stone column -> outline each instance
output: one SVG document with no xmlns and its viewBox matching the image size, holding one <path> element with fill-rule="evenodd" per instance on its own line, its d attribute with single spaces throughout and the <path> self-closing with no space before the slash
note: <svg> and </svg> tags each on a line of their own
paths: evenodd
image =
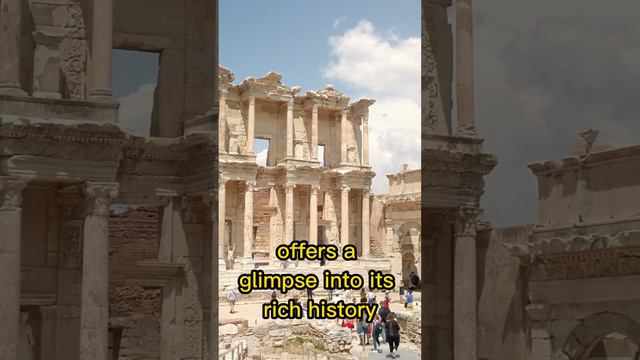
<svg viewBox="0 0 640 360">
<path fill-rule="evenodd" d="M 286 138 L 286 158 L 293 158 L 293 144 L 294 136 L 293 117 L 293 113 L 294 99 L 293 97 L 288 101 L 287 108 L 287 118 L 286 131 L 287 129 Z"/>
<path fill-rule="evenodd" d="M 277 227 L 278 218 L 277 214 L 278 202 L 278 197 L 277 192 L 276 185 L 270 182 L 269 187 L 269 195 L 268 206 L 272 208 L 270 213 L 269 226 L 269 248 L 274 249 L 279 245 L 276 240 L 278 237 L 281 241 L 281 233 L 277 235 L 278 225 Z M 277 260 L 274 255 L 274 251 L 269 251 L 269 258 L 270 264 Z"/>
<path fill-rule="evenodd" d="M 221 89 L 219 96 L 219 115 L 218 122 L 219 130 L 218 134 L 219 140 L 219 148 L 220 152 L 229 152 L 229 145 L 226 141 L 227 132 L 226 127 L 226 103 L 227 89 Z"/>
<path fill-rule="evenodd" d="M 342 165 L 347 163 L 347 130 L 346 132 L 347 124 L 347 118 L 348 110 L 343 110 L 341 113 L 341 155 L 340 160 Z"/>
<path fill-rule="evenodd" d="M 89 93 L 90 98 L 97 100 L 104 99 L 110 100 L 112 98 L 111 79 L 111 59 L 113 28 L 113 0 L 93 0 L 92 18 L 93 24 L 91 40 L 91 59 L 90 63 L 91 79 L 91 87 Z"/>
<path fill-rule="evenodd" d="M 340 226 L 341 234 L 340 232 L 341 238 L 341 246 L 349 244 L 349 211 L 348 207 L 349 199 L 349 194 L 350 188 L 344 185 L 341 189 L 341 228 Z"/>
<path fill-rule="evenodd" d="M 256 185 L 255 181 L 246 181 L 244 210 L 243 255 L 242 263 L 245 265 L 252 264 L 253 260 L 253 251 L 252 247 L 253 243 L 253 196 L 254 186 Z"/>
<path fill-rule="evenodd" d="M 367 112 L 363 115 L 362 120 L 363 124 L 362 135 L 362 166 L 369 166 L 369 145 L 368 122 L 368 109 Z"/>
<path fill-rule="evenodd" d="M 473 90 L 473 36 L 472 13 L 472 0 L 457 0 L 457 7 L 456 25 L 457 31 L 456 43 L 457 95 L 457 122 L 458 132 L 462 134 L 471 135 L 475 133 L 475 128 L 473 116 L 474 109 Z"/>
<path fill-rule="evenodd" d="M 285 186 L 286 191 L 285 198 L 285 236 L 283 244 L 287 244 L 291 243 L 294 239 L 293 238 L 294 226 L 293 221 L 293 215 L 294 211 L 293 192 L 296 185 L 288 182 Z"/>
<path fill-rule="evenodd" d="M 480 217 L 480 210 L 473 207 L 463 207 L 459 211 L 455 220 L 454 251 L 454 273 L 453 296 L 453 336 L 454 360 L 477 360 L 477 307 L 476 244 L 476 226 Z"/>
<path fill-rule="evenodd" d="M 88 182 L 83 189 L 85 193 L 85 216 L 83 234 L 81 296 L 80 343 L 80 360 L 107 360 L 108 352 L 108 323 L 109 311 L 108 307 L 109 269 L 109 247 L 108 224 L 109 209 L 111 201 L 118 193 L 118 183 Z"/>
<path fill-rule="evenodd" d="M 218 198 L 219 194 L 224 194 L 224 186 L 221 180 L 218 189 L 210 189 L 205 197 L 206 203 L 210 206 L 211 236 L 210 290 L 209 313 L 209 337 L 208 339 L 210 359 L 217 359 L 218 350 L 219 346 L 218 338 L 219 308 L 218 290 L 219 286 L 219 274 L 225 270 L 224 259 L 221 257 L 225 255 L 220 246 L 216 246 L 216 240 L 218 245 L 222 243 L 224 238 L 219 237 L 220 230 L 219 221 L 219 210 L 215 206 L 219 206 Z M 220 188 L 222 188 L 223 192 L 219 192 Z M 218 268 L 218 273 L 215 272 Z"/>
<path fill-rule="evenodd" d="M 17 350 L 19 327 L 20 301 L 21 288 L 20 284 L 21 264 L 21 220 L 22 192 L 27 183 L 16 178 L 0 177 L 0 228 L 3 232 L 0 236 L 0 262 L 2 269 L 0 273 L 0 287 L 2 291 L 0 298 L 0 343 L 0 359 L 17 360 Z"/>
<path fill-rule="evenodd" d="M 369 230 L 370 222 L 369 200 L 370 194 L 370 189 L 366 188 L 362 190 L 362 253 L 363 256 L 368 256 L 370 253 L 370 228 Z"/>
<path fill-rule="evenodd" d="M 317 210 L 318 207 L 317 202 L 317 198 L 319 187 L 318 185 L 312 185 L 310 195 L 310 208 L 309 215 L 310 213 L 309 228 L 309 244 L 317 244 L 317 227 L 318 229 L 317 222 L 318 217 Z"/>
<path fill-rule="evenodd" d="M 23 0 L 1 0 L 0 23 L 3 27 L 0 31 L 0 93 L 14 95 L 25 95 L 20 82 L 20 45 L 22 10 Z"/>
<path fill-rule="evenodd" d="M 226 270 L 225 261 L 225 257 L 228 251 L 226 247 L 230 245 L 225 243 L 225 237 L 226 215 L 226 184 L 228 179 L 222 176 L 219 177 L 218 200 L 218 212 L 217 214 L 218 218 L 217 225 L 218 257 L 218 266 L 220 270 Z"/>
<path fill-rule="evenodd" d="M 254 152 L 253 145 L 254 141 L 255 125 L 255 96 L 249 96 L 248 112 L 247 135 L 246 154 L 253 154 Z"/>
<path fill-rule="evenodd" d="M 311 130 L 312 134 L 311 137 L 311 146 L 312 160 L 317 162 L 318 158 L 318 115 L 319 105 L 315 101 L 313 104 L 312 113 Z"/>
</svg>

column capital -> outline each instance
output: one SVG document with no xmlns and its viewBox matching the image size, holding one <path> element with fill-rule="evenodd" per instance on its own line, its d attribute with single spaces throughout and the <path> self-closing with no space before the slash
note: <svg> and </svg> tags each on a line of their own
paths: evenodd
<svg viewBox="0 0 640 360">
<path fill-rule="evenodd" d="M 109 215 L 109 208 L 112 200 L 118 195 L 119 185 L 118 183 L 108 182 L 86 182 L 83 188 L 85 199 L 85 211 L 87 215 L 90 215 L 106 217 Z"/>
<path fill-rule="evenodd" d="M 476 207 L 465 207 L 467 206 L 458 208 L 454 224 L 455 231 L 456 235 L 471 236 L 475 236 L 477 226 L 482 218 L 482 210 Z"/>
<path fill-rule="evenodd" d="M 348 194 L 348 193 L 351 189 L 350 187 L 346 185 L 342 185 L 341 188 L 342 193 L 344 194 Z"/>
<path fill-rule="evenodd" d="M 313 184 L 315 185 L 311 185 L 311 192 L 315 194 L 317 194 L 317 193 L 320 189 L 320 185 Z"/>
<path fill-rule="evenodd" d="M 348 115 L 349 111 L 349 109 L 342 109 L 341 111 L 340 109 L 340 114 L 344 117 L 346 117 Z"/>
<path fill-rule="evenodd" d="M 287 183 L 284 185 L 287 192 L 293 191 L 293 190 L 296 186 L 296 184 L 292 183 Z"/>
<path fill-rule="evenodd" d="M 245 182 L 246 187 L 245 191 L 248 192 L 252 192 L 257 184 L 256 181 L 252 180 L 249 180 Z"/>
<path fill-rule="evenodd" d="M 294 105 L 294 101 L 295 99 L 292 95 L 287 101 L 287 106 L 288 110 L 292 110 Z"/>
<path fill-rule="evenodd" d="M 219 175 L 218 179 L 219 185 L 219 187 L 224 187 L 229 180 L 229 178 L 223 175 Z"/>
<path fill-rule="evenodd" d="M 371 189 L 372 188 L 363 188 L 362 191 L 362 196 L 364 197 L 368 197 L 372 194 Z"/>
<path fill-rule="evenodd" d="M 248 100 L 250 104 L 255 104 L 256 97 L 255 95 L 251 95 L 247 97 L 247 101 Z"/>
<path fill-rule="evenodd" d="M 27 185 L 27 181 L 22 179 L 10 177 L 0 177 L 0 210 L 15 210 L 21 208 L 22 204 L 22 192 Z"/>
</svg>

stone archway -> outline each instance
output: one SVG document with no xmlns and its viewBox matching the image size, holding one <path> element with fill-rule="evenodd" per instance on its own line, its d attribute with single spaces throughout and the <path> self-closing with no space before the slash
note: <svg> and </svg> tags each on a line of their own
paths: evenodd
<svg viewBox="0 0 640 360">
<path fill-rule="evenodd" d="M 420 262 L 421 262 L 421 246 L 420 248 L 421 230 L 420 225 L 414 222 L 403 223 L 397 230 L 396 233 L 395 245 L 398 249 L 401 255 L 401 268 L 402 278 L 407 288 L 411 286 L 410 276 L 412 272 L 422 278 Z"/>
<path fill-rule="evenodd" d="M 591 315 L 584 320 L 581 324 L 575 327 L 554 359 L 561 360 L 586 360 L 593 359 L 592 355 L 594 350 L 603 343 L 603 339 L 609 338 L 612 333 L 626 338 L 630 344 L 640 347 L 640 324 L 632 319 L 622 314 L 606 312 Z M 630 355 L 632 360 L 638 357 L 638 353 Z"/>
<path fill-rule="evenodd" d="M 421 235 L 421 225 L 415 222 L 406 222 L 399 226 L 400 227 L 395 227 L 394 232 L 394 250 L 400 250 L 402 247 L 402 237 L 407 234 L 410 230 L 415 229 L 417 232 L 420 239 Z"/>
</svg>

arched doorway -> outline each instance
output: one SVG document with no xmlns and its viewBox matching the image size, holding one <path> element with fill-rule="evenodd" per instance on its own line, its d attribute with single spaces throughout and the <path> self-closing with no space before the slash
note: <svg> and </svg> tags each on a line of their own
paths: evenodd
<svg viewBox="0 0 640 360">
<path fill-rule="evenodd" d="M 556 359 L 587 360 L 640 360 L 640 324 L 625 315 L 617 313 L 604 312 L 589 316 L 573 330 L 558 353 Z"/>
<path fill-rule="evenodd" d="M 398 246 L 401 254 L 402 268 L 402 278 L 407 288 L 409 288 L 411 284 L 411 274 L 414 273 L 420 278 L 422 277 L 421 271 L 420 244 L 420 239 L 421 237 L 419 225 L 415 223 L 404 223 L 398 231 L 400 234 L 398 241 Z"/>
<path fill-rule="evenodd" d="M 628 336 L 615 332 L 606 335 L 600 339 L 587 350 L 585 360 L 638 360 L 640 355 L 640 347 L 632 341 L 630 340 Z"/>
</svg>

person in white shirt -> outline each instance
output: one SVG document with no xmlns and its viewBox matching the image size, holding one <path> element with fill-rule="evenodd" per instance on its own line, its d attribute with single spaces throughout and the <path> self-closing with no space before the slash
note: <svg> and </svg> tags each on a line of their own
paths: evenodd
<svg viewBox="0 0 640 360">
<path fill-rule="evenodd" d="M 235 312 L 234 308 L 235 308 L 236 301 L 238 300 L 239 295 L 236 289 L 234 288 L 229 292 L 228 296 L 228 300 L 230 304 L 230 313 L 234 313 Z"/>
</svg>

